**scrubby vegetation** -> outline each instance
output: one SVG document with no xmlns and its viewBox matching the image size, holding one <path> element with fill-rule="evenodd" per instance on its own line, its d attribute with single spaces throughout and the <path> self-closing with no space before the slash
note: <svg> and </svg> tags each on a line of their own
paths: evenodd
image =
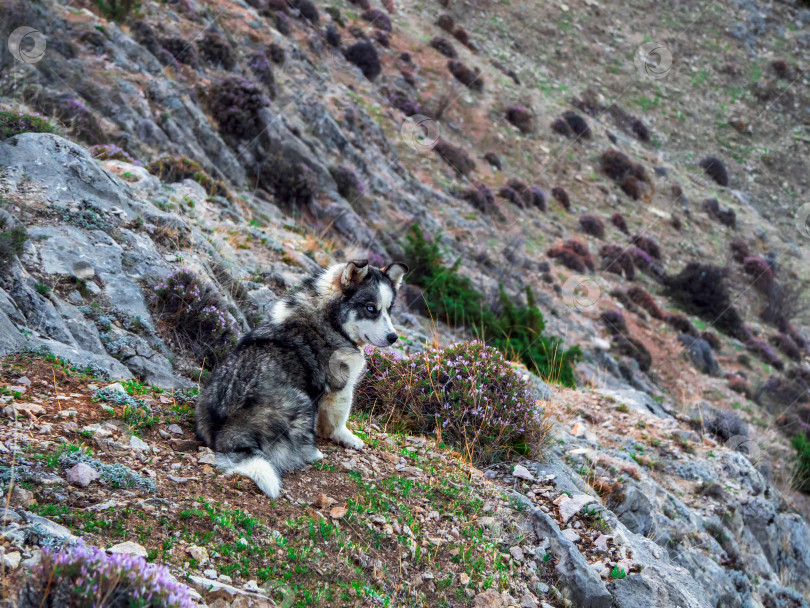
<svg viewBox="0 0 810 608">
<path fill-rule="evenodd" d="M 477 337 L 496 347 L 508 357 L 522 361 L 528 368 L 546 379 L 568 386 L 575 386 L 573 364 L 582 356 L 578 346 L 565 350 L 560 339 L 543 335 L 545 324 L 540 310 L 535 306 L 531 291 L 527 289 L 527 306 L 517 306 L 507 296 L 501 287 L 497 306 L 487 306 L 483 295 L 475 289 L 469 279 L 458 274 L 459 260 L 449 267 L 443 265 L 437 241 L 428 242 L 419 225 L 414 225 L 408 234 L 405 248 L 406 260 L 410 268 L 409 281 L 423 289 L 424 298 L 432 315 L 452 325 L 469 327 Z"/>
<path fill-rule="evenodd" d="M 45 119 L 41 116 L 7 111 L 2 111 L 0 114 L 0 141 L 24 133 L 53 133 L 55 128 Z"/>
<path fill-rule="evenodd" d="M 704 170 L 706 174 L 718 184 L 725 187 L 729 185 L 728 173 L 725 165 L 723 161 L 713 156 L 708 156 L 699 161 L 699 166 Z"/>
<path fill-rule="evenodd" d="M 258 113 L 263 108 L 267 106 L 269 102 L 261 86 L 258 84 L 239 77 L 229 77 L 213 85 L 207 99 L 209 108 L 218 124 L 223 135 L 239 139 L 246 139 L 254 137 L 260 131 Z"/>
<path fill-rule="evenodd" d="M 6 223 L 0 217 L 0 268 L 6 267 L 12 259 L 22 253 L 24 245 L 28 237 L 27 232 L 23 226 L 6 226 Z"/>
<path fill-rule="evenodd" d="M 171 183 L 178 182 L 188 179 L 192 179 L 203 187 L 209 196 L 228 196 L 228 189 L 222 181 L 214 180 L 205 172 L 200 164 L 186 157 L 164 156 L 154 161 L 147 166 L 148 171 L 162 180 Z"/>
<path fill-rule="evenodd" d="M 441 138 L 436 144 L 434 148 L 435 152 L 455 171 L 458 176 L 465 176 L 475 170 L 475 164 L 465 150 L 448 142 Z"/>
<path fill-rule="evenodd" d="M 519 455 L 539 454 L 549 430 L 541 410 L 537 407 L 530 387 L 496 349 L 476 341 L 461 343 L 446 349 L 432 350 L 401 359 L 389 353 L 369 349 L 366 376 L 358 388 L 357 408 L 378 417 L 385 424 L 412 434 L 435 434 L 438 440 L 452 446 L 477 464 L 486 465 Z"/>
<path fill-rule="evenodd" d="M 345 58 L 351 63 L 357 66 L 368 80 L 373 81 L 378 77 L 382 70 L 378 54 L 374 46 L 371 42 L 363 41 L 359 41 L 348 48 L 345 53 Z"/>
<path fill-rule="evenodd" d="M 210 369 L 223 357 L 238 338 L 239 332 L 235 321 L 227 309 L 226 305 L 213 286 L 205 282 L 195 273 L 187 268 L 172 273 L 153 287 L 152 305 L 156 316 L 179 345 L 191 353 L 197 362 L 203 367 Z"/>
<path fill-rule="evenodd" d="M 192 608 L 195 604 L 190 597 L 188 588 L 176 580 L 165 567 L 148 563 L 143 557 L 127 554 L 108 554 L 103 550 L 80 545 L 56 552 L 44 549 L 40 563 L 19 593 L 17 607 L 22 608 L 33 608 L 65 606 L 104 606 L 110 608 Z"/>
<path fill-rule="evenodd" d="M 794 488 L 805 493 L 810 493 L 810 441 L 805 434 L 799 434 L 794 437 L 792 441 L 792 445 L 797 452 L 793 481 Z"/>
</svg>

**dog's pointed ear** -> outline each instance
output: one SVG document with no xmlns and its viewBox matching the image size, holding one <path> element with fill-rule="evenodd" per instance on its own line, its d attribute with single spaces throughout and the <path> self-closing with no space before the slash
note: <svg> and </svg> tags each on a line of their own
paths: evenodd
<svg viewBox="0 0 810 608">
<path fill-rule="evenodd" d="M 340 284 L 344 289 L 353 285 L 355 286 L 360 284 L 366 276 L 368 271 L 368 260 L 355 260 L 347 263 L 341 275 Z"/>
<path fill-rule="evenodd" d="M 404 274 L 408 272 L 409 268 L 406 264 L 399 262 L 395 262 L 382 269 L 383 273 L 392 281 L 395 289 L 400 289 Z"/>
</svg>

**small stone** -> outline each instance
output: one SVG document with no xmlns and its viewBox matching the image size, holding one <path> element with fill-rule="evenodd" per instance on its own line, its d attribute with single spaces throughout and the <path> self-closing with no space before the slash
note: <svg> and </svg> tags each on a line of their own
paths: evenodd
<svg viewBox="0 0 810 608">
<path fill-rule="evenodd" d="M 611 539 L 612 537 L 604 535 L 605 534 L 600 534 L 594 542 L 594 546 L 599 549 L 606 552 L 608 551 L 607 541 Z"/>
<path fill-rule="evenodd" d="M 119 543 L 107 549 L 107 552 L 117 554 L 128 554 L 145 557 L 148 555 L 146 549 L 141 545 L 132 541 L 124 541 L 126 542 Z"/>
<path fill-rule="evenodd" d="M 66 476 L 68 482 L 82 487 L 86 487 L 95 480 L 100 479 L 100 474 L 92 467 L 84 463 L 79 463 L 67 471 Z"/>
<path fill-rule="evenodd" d="M 5 568 L 11 570 L 15 570 L 19 567 L 21 560 L 21 555 L 19 551 L 15 551 L 8 553 L 4 554 L 2 558 Z"/>
<path fill-rule="evenodd" d="M 92 265 L 85 261 L 78 261 L 73 264 L 73 276 L 77 279 L 82 281 L 86 281 L 93 278 L 95 275 L 95 271 Z"/>
<path fill-rule="evenodd" d="M 524 561 L 524 554 L 522 550 L 519 546 L 512 546 L 509 551 L 512 558 L 519 562 Z"/>
<path fill-rule="evenodd" d="M 99 296 L 102 292 L 101 288 L 93 281 L 86 281 L 84 287 L 87 292 L 92 296 Z"/>
<path fill-rule="evenodd" d="M 549 586 L 541 581 L 537 581 L 535 584 L 535 588 L 539 594 L 547 594 L 550 590 Z"/>
<path fill-rule="evenodd" d="M 212 465 L 216 465 L 216 455 L 212 452 L 207 452 L 203 454 L 198 458 L 198 464 Z"/>
<path fill-rule="evenodd" d="M 206 578 L 215 580 L 217 578 L 217 574 L 216 570 L 210 568 L 203 571 L 203 574 Z"/>
<path fill-rule="evenodd" d="M 107 392 L 118 392 L 127 395 L 127 393 L 125 389 L 121 383 L 116 382 L 108 385 L 103 388 Z"/>
<path fill-rule="evenodd" d="M 597 501 L 594 497 L 583 494 L 578 494 L 571 498 L 565 494 L 561 494 L 554 502 L 559 508 L 561 517 L 565 524 L 584 507 Z"/>
<path fill-rule="evenodd" d="M 475 608 L 503 608 L 504 604 L 501 594 L 493 589 L 490 589 L 475 596 L 473 603 Z"/>
<path fill-rule="evenodd" d="M 470 577 L 466 572 L 462 572 L 459 577 L 459 580 L 462 586 L 466 586 L 470 581 Z"/>
<path fill-rule="evenodd" d="M 147 451 L 150 449 L 148 444 L 144 441 L 136 436 L 130 436 L 129 445 L 131 450 L 138 451 Z"/>
<path fill-rule="evenodd" d="M 36 567 L 40 564 L 42 556 L 42 551 L 38 550 L 35 550 L 30 557 L 26 559 L 21 562 L 22 567 L 26 569 L 32 569 Z"/>
<path fill-rule="evenodd" d="M 515 466 L 515 467 L 512 473 L 514 477 L 522 479 L 529 481 L 534 481 L 534 477 L 530 471 L 525 467 L 519 464 Z"/>
<path fill-rule="evenodd" d="M 570 528 L 561 531 L 562 536 L 570 541 L 575 543 L 580 541 L 580 537 L 576 531 Z"/>
<path fill-rule="evenodd" d="M 521 608 L 537 608 L 538 604 L 537 600 L 532 596 L 526 593 L 521 600 Z"/>
<path fill-rule="evenodd" d="M 167 431 L 168 431 L 173 434 L 180 435 L 184 434 L 182 428 L 178 425 L 176 424 L 172 424 L 167 427 Z"/>
<path fill-rule="evenodd" d="M 231 577 L 227 575 L 223 574 L 219 575 L 218 580 L 219 581 L 226 584 L 230 584 L 233 582 Z"/>
<path fill-rule="evenodd" d="M 31 386 L 31 381 L 28 377 L 24 376 L 22 376 L 15 381 L 17 385 L 27 386 L 25 387 Z"/>
<path fill-rule="evenodd" d="M 209 555 L 207 549 L 194 545 L 190 545 L 192 546 L 187 547 L 186 551 L 198 564 L 202 565 L 209 561 Z"/>
</svg>

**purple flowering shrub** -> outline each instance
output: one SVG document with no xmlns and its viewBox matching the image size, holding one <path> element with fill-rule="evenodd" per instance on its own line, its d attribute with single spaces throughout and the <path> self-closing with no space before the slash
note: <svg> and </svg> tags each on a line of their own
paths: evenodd
<svg viewBox="0 0 810 608">
<path fill-rule="evenodd" d="M 134 159 L 127 151 L 114 144 L 97 144 L 88 148 L 88 152 L 97 160 L 101 161 L 108 160 L 116 160 L 129 163 L 135 165 L 140 166 L 141 164 L 138 160 Z"/>
<path fill-rule="evenodd" d="M 152 306 L 163 327 L 170 332 L 177 343 L 186 349 L 207 369 L 213 368 L 235 343 L 239 336 L 239 329 L 234 318 L 227 310 L 227 305 L 211 283 L 203 280 L 190 269 L 182 269 L 172 273 L 153 286 Z"/>
<path fill-rule="evenodd" d="M 31 115 L 22 113 L 4 111 L 0 113 L 0 141 L 4 140 L 19 134 L 28 132 L 39 133 L 54 133 L 54 128 L 48 121 L 38 114 Z"/>
<path fill-rule="evenodd" d="M 143 557 L 127 554 L 108 554 L 103 550 L 79 544 L 73 547 L 56 552 L 46 548 L 43 552 L 41 562 L 20 591 L 17 604 L 18 608 L 55 608 L 65 606 L 80 606 L 114 608 L 194 608 L 188 588 L 172 577 L 166 567 L 147 563 Z"/>
<path fill-rule="evenodd" d="M 220 132 L 227 137 L 238 140 L 254 138 L 261 130 L 258 112 L 270 104 L 261 85 L 239 77 L 232 76 L 226 78 L 211 86 L 207 93 L 208 108 L 218 123 Z"/>
<path fill-rule="evenodd" d="M 211 178 L 204 170 L 200 164 L 186 157 L 163 156 L 152 162 L 146 167 L 149 172 L 165 182 L 174 183 L 188 179 L 192 179 L 202 186 L 209 196 L 220 196 L 228 198 L 229 194 L 227 187 L 224 182 Z"/>
<path fill-rule="evenodd" d="M 357 391 L 357 408 L 395 425 L 405 432 L 417 434 L 435 434 L 438 440 L 453 447 L 476 463 L 484 465 L 528 453 L 541 447 L 550 430 L 543 410 L 537 406 L 530 386 L 496 349 L 477 341 L 460 343 L 445 349 L 435 349 L 401 358 L 390 353 L 372 350 L 367 353 L 367 372 Z"/>
</svg>

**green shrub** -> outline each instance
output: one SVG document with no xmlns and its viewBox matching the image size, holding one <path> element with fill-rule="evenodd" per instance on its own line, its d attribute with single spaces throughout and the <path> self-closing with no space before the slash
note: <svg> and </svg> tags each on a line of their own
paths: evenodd
<svg viewBox="0 0 810 608">
<path fill-rule="evenodd" d="M 478 464 L 490 464 L 513 456 L 539 452 L 550 430 L 542 410 L 535 404 L 529 385 L 496 349 L 477 341 L 460 343 L 447 349 L 432 350 L 400 359 L 395 354 L 367 349 L 367 372 L 357 390 L 356 408 L 374 415 L 406 432 L 416 434 L 435 434 L 438 440 L 452 446 Z"/>
<path fill-rule="evenodd" d="M 119 22 L 125 20 L 133 8 L 139 8 L 141 3 L 136 3 L 132 0 L 92 0 L 94 5 L 97 7 L 104 17 L 110 20 Z"/>
<path fill-rule="evenodd" d="M 54 133 L 54 128 L 47 120 L 40 116 L 6 111 L 0 112 L 0 141 L 22 133 Z"/>
<path fill-rule="evenodd" d="M 578 346 L 565 350 L 560 339 L 543 335 L 545 325 L 543 315 L 535 305 L 532 291 L 526 287 L 527 306 L 519 306 L 512 302 L 501 286 L 499 297 L 499 309 L 495 310 L 486 305 L 482 294 L 475 289 L 469 279 L 458 274 L 459 260 L 449 267 L 443 266 L 437 242 L 429 243 L 418 225 L 414 225 L 406 236 L 405 253 L 407 262 L 411 270 L 408 281 L 422 288 L 426 304 L 435 317 L 452 325 L 470 327 L 475 336 L 496 347 L 508 357 L 522 361 L 529 369 L 547 380 L 574 387 L 576 382 L 573 365 L 583 356 Z"/>
<path fill-rule="evenodd" d="M 22 253 L 25 241 L 29 238 L 25 228 L 20 226 L 11 228 L 3 231 L 4 225 L 0 222 L 0 267 L 4 267 L 16 256 Z"/>
<path fill-rule="evenodd" d="M 164 156 L 154 161 L 146 167 L 149 172 L 164 181 L 172 183 L 190 179 L 195 181 L 203 187 L 209 196 L 220 196 L 228 198 L 229 193 L 224 183 L 213 179 L 205 172 L 200 164 L 186 157 Z"/>
<path fill-rule="evenodd" d="M 792 445 L 797 452 L 794 472 L 793 477 L 793 485 L 796 490 L 806 493 L 810 493 L 810 441 L 805 434 L 799 434 L 793 438 Z"/>
</svg>

